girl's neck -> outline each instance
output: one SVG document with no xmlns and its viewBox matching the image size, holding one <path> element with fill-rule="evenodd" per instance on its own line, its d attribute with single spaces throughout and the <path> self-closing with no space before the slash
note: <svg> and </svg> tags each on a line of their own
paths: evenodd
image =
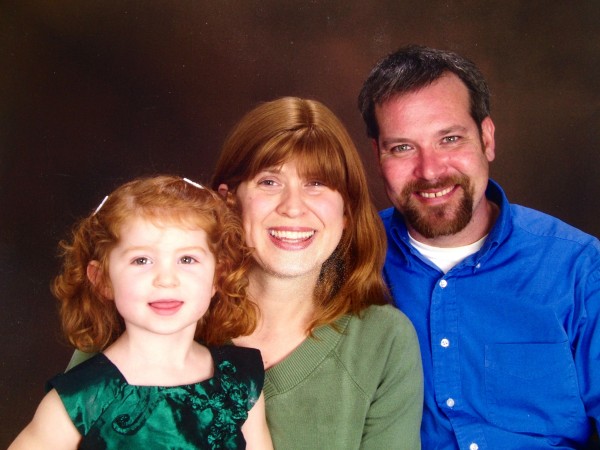
<svg viewBox="0 0 600 450">
<path fill-rule="evenodd" d="M 151 333 L 140 333 L 125 331 L 104 353 L 119 369 L 130 385 L 142 385 L 174 386 L 194 383 L 210 378 L 213 373 L 212 358 L 208 349 L 200 345 L 189 338 L 185 339 L 179 337 L 159 335 Z"/>
</svg>

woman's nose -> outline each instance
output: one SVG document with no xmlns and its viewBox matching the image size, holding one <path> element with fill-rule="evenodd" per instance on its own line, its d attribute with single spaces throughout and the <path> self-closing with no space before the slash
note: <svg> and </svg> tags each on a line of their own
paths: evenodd
<svg viewBox="0 0 600 450">
<path fill-rule="evenodd" d="M 301 189 L 297 187 L 288 187 L 283 190 L 277 210 L 279 214 L 291 217 L 295 217 L 303 214 L 306 207 Z"/>
</svg>

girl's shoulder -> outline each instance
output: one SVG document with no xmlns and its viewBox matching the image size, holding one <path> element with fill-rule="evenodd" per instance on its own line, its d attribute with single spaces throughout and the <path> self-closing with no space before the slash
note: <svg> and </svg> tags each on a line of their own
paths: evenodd
<svg viewBox="0 0 600 450">
<path fill-rule="evenodd" d="M 262 387 L 264 380 L 264 367 L 261 354 L 258 349 L 246 347 L 241 347 L 233 345 L 223 345 L 225 346 L 208 347 L 214 360 L 215 373 L 225 371 L 233 375 L 238 375 L 252 380 Z"/>
<path fill-rule="evenodd" d="M 59 374 L 52 378 L 47 383 L 46 388 L 47 392 L 54 388 L 61 396 L 75 393 L 80 390 L 92 388 L 98 389 L 100 385 L 107 385 L 124 382 L 123 376 L 115 365 L 102 353 L 99 353 L 69 369 L 67 372 Z"/>
<path fill-rule="evenodd" d="M 225 386 L 231 385 L 244 386 L 247 391 L 246 405 L 248 410 L 257 402 L 264 385 L 265 372 L 262 357 L 260 351 L 254 348 L 240 347 L 232 345 L 226 345 L 218 347 L 208 347 L 212 355 L 214 363 L 214 378 L 219 379 L 221 384 Z"/>
<path fill-rule="evenodd" d="M 258 365 L 262 367 L 262 359 L 260 351 L 255 348 L 243 347 L 232 345 L 224 345 L 222 346 L 208 347 L 216 365 L 223 361 L 229 361 L 240 366 L 254 366 Z"/>
</svg>

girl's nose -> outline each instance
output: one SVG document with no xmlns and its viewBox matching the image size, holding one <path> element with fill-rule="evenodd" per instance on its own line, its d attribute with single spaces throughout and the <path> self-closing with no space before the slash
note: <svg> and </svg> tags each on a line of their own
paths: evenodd
<svg viewBox="0 0 600 450">
<path fill-rule="evenodd" d="M 167 266 L 163 266 L 158 268 L 154 281 L 154 284 L 159 287 L 173 287 L 178 285 L 178 279 L 174 269 Z"/>
</svg>

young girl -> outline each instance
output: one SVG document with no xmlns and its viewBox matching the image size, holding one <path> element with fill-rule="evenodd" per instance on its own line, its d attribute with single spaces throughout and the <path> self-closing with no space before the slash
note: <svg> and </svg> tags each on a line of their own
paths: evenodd
<svg viewBox="0 0 600 450">
<path fill-rule="evenodd" d="M 161 176 L 130 181 L 110 194 L 95 212 L 75 226 L 71 242 L 62 244 L 64 260 L 63 271 L 54 281 L 53 292 L 60 302 L 60 313 L 65 334 L 71 343 L 80 350 L 100 353 L 71 370 L 50 380 L 49 391 L 40 404 L 31 423 L 21 433 L 9 448 L 144 448 L 211 449 L 272 448 L 265 418 L 262 390 L 264 371 L 259 350 L 240 347 L 199 345 L 194 338 L 200 338 L 209 345 L 220 345 L 233 337 L 250 333 L 255 327 L 256 311 L 245 295 L 249 253 L 243 242 L 243 234 L 239 219 L 214 192 L 186 179 L 168 176 Z"/>
</svg>

